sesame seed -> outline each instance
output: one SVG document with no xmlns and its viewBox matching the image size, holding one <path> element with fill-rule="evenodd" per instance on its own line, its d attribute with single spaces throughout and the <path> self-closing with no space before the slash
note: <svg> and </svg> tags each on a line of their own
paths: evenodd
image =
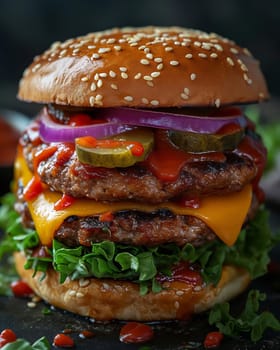
<svg viewBox="0 0 280 350">
<path fill-rule="evenodd" d="M 215 44 L 214 47 L 219 51 L 223 51 L 223 49 L 221 45 L 217 44 Z"/>
<path fill-rule="evenodd" d="M 124 72 L 121 72 L 121 76 L 123 79 L 127 79 L 128 78 L 128 74 Z"/>
<path fill-rule="evenodd" d="M 141 58 L 140 63 L 144 65 L 148 65 L 151 63 L 146 59 L 142 59 Z"/>
<path fill-rule="evenodd" d="M 79 298 L 83 298 L 84 296 L 84 294 L 80 292 L 77 292 L 76 296 Z"/>
<path fill-rule="evenodd" d="M 202 43 L 198 41 L 195 41 L 194 44 L 194 46 L 201 47 Z"/>
<path fill-rule="evenodd" d="M 97 47 L 94 45 L 88 45 L 87 48 L 91 50 L 91 49 L 95 49 Z"/>
<path fill-rule="evenodd" d="M 113 78 L 116 77 L 116 73 L 114 71 L 110 70 L 109 72 L 109 76 Z"/>
<path fill-rule="evenodd" d="M 207 50 L 211 50 L 211 45 L 212 44 L 203 42 L 201 46 L 201 48 Z"/>
<path fill-rule="evenodd" d="M 98 95 L 97 94 L 95 98 L 96 100 L 97 101 L 101 101 L 103 98 L 103 96 L 99 94 Z"/>
<path fill-rule="evenodd" d="M 143 50 L 147 47 L 144 45 L 142 45 L 138 47 L 138 50 Z"/>
<path fill-rule="evenodd" d="M 138 73 L 134 76 L 134 80 L 135 78 L 136 80 L 141 78 L 142 74 L 140 72 Z"/>
<path fill-rule="evenodd" d="M 195 73 L 191 73 L 190 76 L 190 78 L 192 81 L 196 79 L 196 74 Z"/>
<path fill-rule="evenodd" d="M 185 87 L 183 91 L 184 91 L 185 94 L 189 95 L 190 91 L 189 88 Z"/>
<path fill-rule="evenodd" d="M 107 39 L 106 43 L 108 44 L 112 44 L 115 43 L 116 39 L 114 38 L 111 38 Z"/>
<path fill-rule="evenodd" d="M 142 98 L 141 100 L 143 104 L 149 104 L 149 102 L 147 98 Z"/>
<path fill-rule="evenodd" d="M 85 82 L 89 80 L 90 79 L 86 76 L 85 76 L 81 78 L 81 81 Z"/>
<path fill-rule="evenodd" d="M 137 42 L 133 42 L 129 44 L 131 47 L 137 46 L 139 44 Z"/>
<path fill-rule="evenodd" d="M 189 53 L 190 54 L 186 54 L 185 57 L 185 58 L 190 59 L 194 56 L 193 55 Z"/>
<path fill-rule="evenodd" d="M 62 57 L 66 55 L 67 51 L 65 48 L 64 50 L 63 50 L 59 53 L 59 57 Z"/>
<path fill-rule="evenodd" d="M 170 52 L 173 51 L 173 48 L 169 46 L 166 46 L 165 49 L 166 52 Z"/>
<path fill-rule="evenodd" d="M 159 76 L 160 76 L 160 72 L 152 72 L 151 75 L 154 79 L 155 78 Z"/>
<path fill-rule="evenodd" d="M 179 41 L 175 41 L 174 43 L 176 46 L 180 46 L 181 44 L 181 42 Z"/>
<path fill-rule="evenodd" d="M 157 70 L 162 70 L 163 68 L 163 63 L 159 63 L 157 66 Z"/>
<path fill-rule="evenodd" d="M 215 53 L 211 53 L 210 56 L 212 58 L 217 58 L 219 56 Z"/>
<path fill-rule="evenodd" d="M 119 67 L 119 70 L 122 72 L 126 72 L 127 70 L 127 68 L 125 67 Z"/>
<path fill-rule="evenodd" d="M 164 60 L 163 59 L 159 57 L 155 57 L 157 58 L 154 58 L 154 60 L 156 63 L 160 63 Z"/>
<path fill-rule="evenodd" d="M 96 89 L 96 84 L 93 82 L 90 87 L 91 92 L 92 91 L 95 91 Z"/>
<path fill-rule="evenodd" d="M 248 68 L 247 67 L 243 62 L 240 66 L 241 70 L 245 72 L 248 72 Z"/>
<path fill-rule="evenodd" d="M 217 108 L 219 108 L 221 103 L 220 99 L 218 98 L 217 98 L 214 103 Z"/>
<path fill-rule="evenodd" d="M 198 292 L 202 290 L 202 287 L 200 286 L 195 286 L 194 289 L 197 293 Z"/>
<path fill-rule="evenodd" d="M 181 304 L 177 301 L 175 301 L 174 305 L 175 309 L 179 309 L 180 305 Z"/>
<path fill-rule="evenodd" d="M 228 57 L 226 59 L 229 64 L 229 65 L 234 66 L 234 60 L 233 62 L 232 58 Z"/>
<path fill-rule="evenodd" d="M 34 308 L 38 305 L 36 303 L 31 301 L 32 302 L 28 302 L 27 304 L 28 308 Z"/>
<path fill-rule="evenodd" d="M 153 54 L 149 53 L 147 53 L 146 56 L 147 59 L 153 59 Z"/>
<path fill-rule="evenodd" d="M 122 47 L 118 45 L 114 46 L 114 49 L 117 51 L 121 51 L 122 49 Z"/>
<path fill-rule="evenodd" d="M 207 55 L 204 53 L 198 53 L 198 56 L 201 58 L 207 58 Z"/>
<path fill-rule="evenodd" d="M 176 293 L 177 296 L 181 296 L 185 294 L 184 293 L 182 290 L 177 290 Z"/>
<path fill-rule="evenodd" d="M 81 287 L 85 287 L 89 285 L 90 283 L 89 279 L 86 279 L 82 278 L 80 279 L 79 280 L 79 286 Z"/>
<path fill-rule="evenodd" d="M 112 89 L 117 90 L 118 90 L 118 86 L 116 84 L 112 84 L 110 85 Z"/>
<path fill-rule="evenodd" d="M 179 62 L 175 60 L 173 60 L 169 62 L 170 64 L 170 65 L 174 66 L 178 66 L 179 64 Z"/>
<path fill-rule="evenodd" d="M 99 76 L 103 78 L 106 78 L 107 77 L 107 73 L 103 72 L 98 74 L 100 75 Z"/>
<path fill-rule="evenodd" d="M 99 59 L 100 57 L 100 55 L 96 53 L 95 53 L 90 57 L 93 59 Z"/>
<path fill-rule="evenodd" d="M 112 50 L 109 48 L 99 48 L 98 53 L 102 53 L 100 54 L 109 52 Z"/>
<path fill-rule="evenodd" d="M 147 81 L 152 81 L 153 79 L 151 76 L 147 75 L 146 75 L 142 78 Z"/>
<path fill-rule="evenodd" d="M 76 296 L 76 291 L 74 290 L 70 290 L 69 292 L 69 296 Z"/>
<path fill-rule="evenodd" d="M 183 93 L 180 94 L 182 95 L 180 95 L 182 99 L 187 100 L 189 97 L 187 94 Z"/>
<path fill-rule="evenodd" d="M 159 101 L 157 100 L 153 100 L 149 103 L 154 106 L 155 106 L 159 105 Z"/>
<path fill-rule="evenodd" d="M 89 101 L 90 105 L 93 106 L 95 105 L 95 97 L 94 96 L 90 96 Z"/>
<path fill-rule="evenodd" d="M 247 56 L 252 56 L 251 52 L 246 48 L 244 48 L 243 51 Z"/>
<path fill-rule="evenodd" d="M 144 51 L 145 53 L 149 53 L 150 52 L 150 48 L 146 47 L 145 46 Z"/>
<path fill-rule="evenodd" d="M 40 63 L 36 64 L 32 69 L 32 72 L 36 72 L 41 66 L 41 64 Z"/>
<path fill-rule="evenodd" d="M 238 50 L 235 48 L 231 47 L 230 50 L 232 53 L 237 54 L 238 54 Z"/>
<path fill-rule="evenodd" d="M 97 80 L 95 81 L 99 80 L 99 74 L 97 72 L 94 76 L 94 80 Z"/>
<path fill-rule="evenodd" d="M 146 84 L 150 87 L 154 87 L 154 83 L 151 81 L 146 81 Z"/>
<path fill-rule="evenodd" d="M 81 50 L 79 48 L 75 48 L 72 53 L 75 55 L 76 54 Z"/>
<path fill-rule="evenodd" d="M 126 96 L 125 95 L 124 100 L 128 102 L 132 102 L 133 101 L 133 97 L 131 96 Z"/>
<path fill-rule="evenodd" d="M 97 86 L 98 88 L 102 87 L 103 83 L 103 82 L 100 78 L 97 82 Z"/>
</svg>

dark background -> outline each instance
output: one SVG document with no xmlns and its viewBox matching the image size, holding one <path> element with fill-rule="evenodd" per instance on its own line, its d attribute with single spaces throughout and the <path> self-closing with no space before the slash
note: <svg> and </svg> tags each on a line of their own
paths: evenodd
<svg viewBox="0 0 280 350">
<path fill-rule="evenodd" d="M 253 54 L 261 61 L 263 71 L 267 79 L 272 98 L 272 110 L 279 110 L 274 107 L 280 96 L 279 72 L 280 44 L 280 0 L 253 1 L 249 0 L 141 0 L 137 1 L 129 0 L 105 0 L 101 1 L 91 0 L 76 1 L 72 0 L 0 0 L 0 108 L 12 108 L 32 115 L 33 109 L 32 105 L 17 101 L 16 96 L 18 82 L 25 67 L 30 64 L 34 56 L 48 48 L 52 42 L 69 38 L 95 31 L 117 26 L 170 25 L 176 25 L 216 32 L 232 39 L 242 46 L 248 47 Z"/>
</svg>

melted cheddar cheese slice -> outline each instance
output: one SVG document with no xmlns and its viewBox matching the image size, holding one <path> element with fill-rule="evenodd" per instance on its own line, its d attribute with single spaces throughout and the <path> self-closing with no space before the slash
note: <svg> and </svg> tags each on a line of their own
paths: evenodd
<svg viewBox="0 0 280 350">
<path fill-rule="evenodd" d="M 62 194 L 57 192 L 53 192 L 46 189 L 35 199 L 28 202 L 28 206 L 37 231 L 42 244 L 50 246 L 56 231 L 67 217 L 74 215 L 83 217 L 84 216 L 99 215 L 108 212 L 115 212 L 127 209 L 133 210 L 133 209 L 145 212 L 151 212 L 161 208 L 166 208 L 172 211 L 174 214 L 195 216 L 205 222 L 222 241 L 229 246 L 234 244 L 239 234 L 246 217 L 251 204 L 252 196 L 252 185 L 246 185 L 242 191 L 236 193 L 224 195 L 215 195 L 203 198 L 198 209 L 180 206 L 172 202 L 165 202 L 155 205 L 132 201 L 108 202 L 100 202 L 89 199 L 76 199 L 71 206 L 61 210 L 54 210 L 54 204 L 61 198 Z M 32 177 L 32 173 L 28 169 L 27 165 L 22 157 L 18 157 L 16 164 L 16 177 L 20 179 L 25 187 Z"/>
</svg>

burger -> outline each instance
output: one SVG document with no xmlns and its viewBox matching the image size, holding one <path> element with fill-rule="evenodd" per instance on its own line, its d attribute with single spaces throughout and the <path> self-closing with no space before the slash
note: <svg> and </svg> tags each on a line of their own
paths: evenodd
<svg viewBox="0 0 280 350">
<path fill-rule="evenodd" d="M 248 50 L 217 34 L 176 27 L 145 27 L 116 29 L 92 33 L 62 42 L 55 43 L 26 69 L 20 82 L 18 96 L 23 101 L 40 104 L 40 111 L 20 138 L 15 166 L 15 210 L 19 213 L 21 229 L 12 237 L 16 243 L 15 262 L 19 274 L 39 296 L 54 306 L 98 320 L 137 320 L 142 321 L 183 319 L 209 309 L 217 303 L 232 299 L 247 288 L 251 280 L 265 273 L 271 245 L 263 194 L 259 184 L 266 163 L 266 151 L 253 123 L 244 114 L 244 104 L 260 102 L 268 98 L 267 86 L 258 62 Z"/>
</svg>

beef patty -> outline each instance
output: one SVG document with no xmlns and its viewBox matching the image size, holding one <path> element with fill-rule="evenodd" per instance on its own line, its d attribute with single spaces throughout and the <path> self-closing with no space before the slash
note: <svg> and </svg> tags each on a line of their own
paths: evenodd
<svg viewBox="0 0 280 350">
<path fill-rule="evenodd" d="M 134 200 L 155 203 L 159 203 L 184 194 L 197 197 L 223 193 L 232 193 L 241 190 L 244 186 L 252 181 L 256 175 L 257 168 L 253 161 L 247 157 L 231 153 L 225 153 L 226 160 L 222 162 L 206 161 L 193 162 L 185 164 L 176 180 L 171 182 L 163 182 L 152 173 L 145 167 L 140 164 L 126 168 L 99 168 L 83 164 L 79 161 L 75 152 L 65 161 L 58 160 L 59 156 L 59 150 L 45 160 L 40 162 L 38 169 L 38 173 L 41 179 L 51 190 L 65 193 L 74 197 L 85 197 L 100 201 Z M 23 146 L 23 153 L 31 170 L 33 171 L 33 162 L 34 154 L 48 145 L 43 144 L 36 146 L 32 145 L 32 142 L 25 137 L 22 142 Z"/>
</svg>

